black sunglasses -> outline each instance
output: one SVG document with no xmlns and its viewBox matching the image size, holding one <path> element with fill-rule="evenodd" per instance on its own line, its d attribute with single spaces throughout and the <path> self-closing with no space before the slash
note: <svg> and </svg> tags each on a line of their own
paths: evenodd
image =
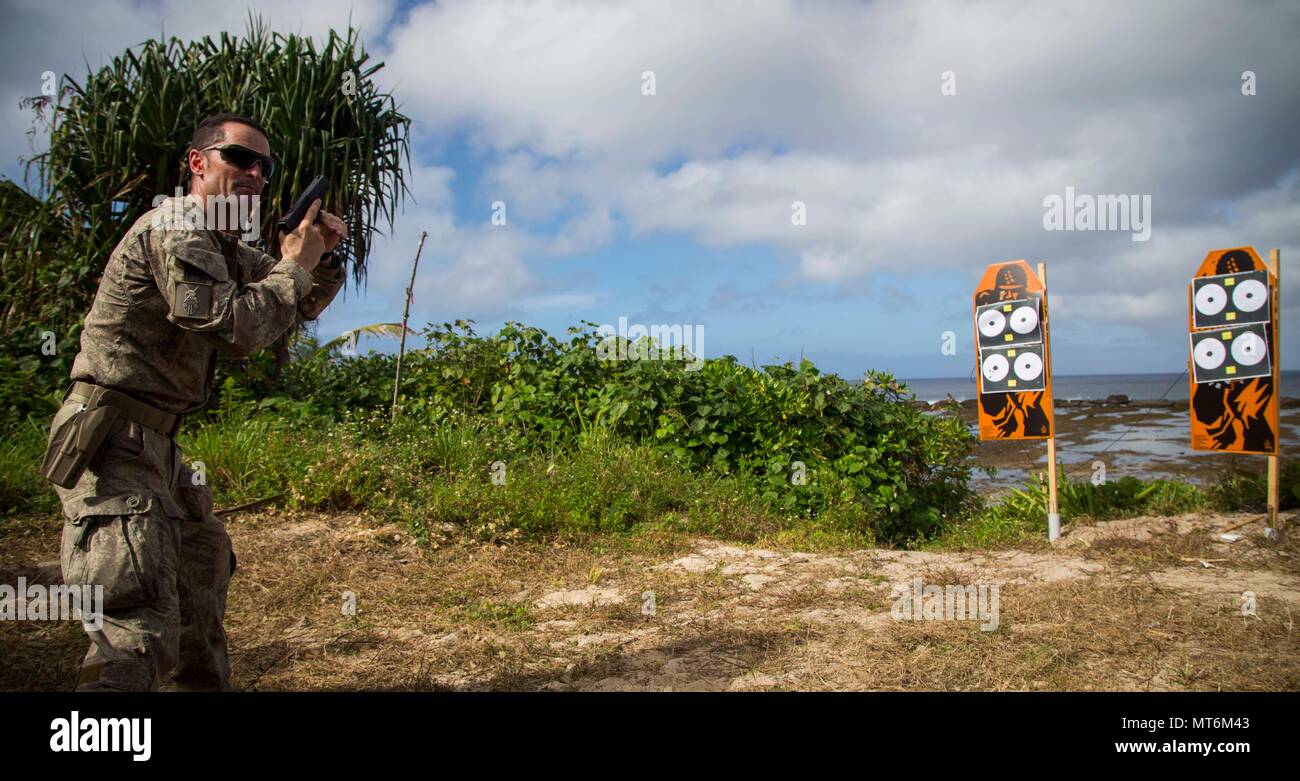
<svg viewBox="0 0 1300 781">
<path fill-rule="evenodd" d="M 268 180 L 272 177 L 276 167 L 274 159 L 249 148 L 236 144 L 217 144 L 197 150 L 201 152 L 212 150 L 218 150 L 224 160 L 245 170 L 251 169 L 255 163 L 260 163 L 263 179 Z"/>
</svg>

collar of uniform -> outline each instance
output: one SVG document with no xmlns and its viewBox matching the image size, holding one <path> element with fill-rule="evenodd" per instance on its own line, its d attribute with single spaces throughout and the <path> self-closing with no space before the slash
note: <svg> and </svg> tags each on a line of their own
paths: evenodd
<svg viewBox="0 0 1300 781">
<path fill-rule="evenodd" d="M 186 194 L 182 196 L 167 196 L 160 204 L 158 208 L 161 223 L 164 227 L 208 230 L 223 245 L 234 247 L 242 245 L 265 251 L 265 239 L 261 238 L 251 242 L 246 241 L 239 235 L 231 235 L 222 231 L 206 228 L 206 207 L 201 198 L 194 194 Z"/>
<path fill-rule="evenodd" d="M 187 194 L 183 196 L 167 196 L 158 207 L 164 227 L 172 228 L 206 229 L 204 206 L 199 196 L 192 194 Z"/>
</svg>

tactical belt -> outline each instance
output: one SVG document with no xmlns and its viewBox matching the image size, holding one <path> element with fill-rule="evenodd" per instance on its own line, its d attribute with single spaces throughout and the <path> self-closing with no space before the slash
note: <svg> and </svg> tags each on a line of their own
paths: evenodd
<svg viewBox="0 0 1300 781">
<path fill-rule="evenodd" d="M 82 404 L 88 409 L 99 407 L 113 407 L 119 410 L 121 417 L 152 429 L 170 437 L 174 437 L 182 421 L 182 416 L 165 412 L 120 392 L 85 382 L 73 382 L 64 399 Z"/>
</svg>

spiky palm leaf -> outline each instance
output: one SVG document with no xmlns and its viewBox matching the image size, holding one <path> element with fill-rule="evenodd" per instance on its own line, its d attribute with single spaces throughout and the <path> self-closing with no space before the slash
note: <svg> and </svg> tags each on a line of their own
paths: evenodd
<svg viewBox="0 0 1300 781">
<path fill-rule="evenodd" d="M 363 335 L 399 338 L 402 333 L 403 327 L 401 323 L 378 323 L 362 326 L 346 331 L 334 339 L 323 344 L 315 351 L 314 355 L 320 355 L 325 354 L 350 342 L 354 344 L 356 339 Z M 413 330 L 407 327 L 406 332 L 409 336 L 415 334 Z"/>
</svg>

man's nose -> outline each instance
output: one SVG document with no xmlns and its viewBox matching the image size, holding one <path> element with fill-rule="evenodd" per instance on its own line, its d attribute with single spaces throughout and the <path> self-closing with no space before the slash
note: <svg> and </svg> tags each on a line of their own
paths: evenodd
<svg viewBox="0 0 1300 781">
<path fill-rule="evenodd" d="M 247 174 L 252 181 L 257 190 L 260 192 L 265 188 L 266 181 L 262 163 L 258 160 L 251 168 L 246 170 Z"/>
</svg>

